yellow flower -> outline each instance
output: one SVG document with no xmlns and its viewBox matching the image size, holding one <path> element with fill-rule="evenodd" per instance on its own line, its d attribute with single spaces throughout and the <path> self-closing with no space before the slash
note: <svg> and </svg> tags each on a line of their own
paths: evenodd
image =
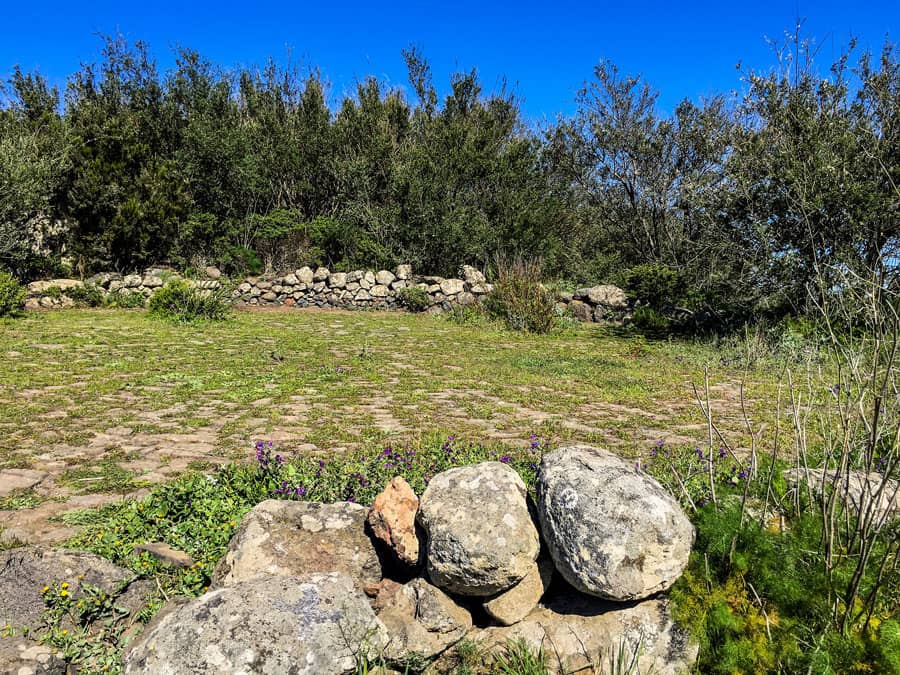
<svg viewBox="0 0 900 675">
<path fill-rule="evenodd" d="M 62 635 L 65 636 L 68 634 L 68 630 L 67 629 L 63 629 L 61 632 Z"/>
<path fill-rule="evenodd" d="M 60 587 L 65 590 L 69 588 L 69 584 L 67 582 L 63 582 Z"/>
<path fill-rule="evenodd" d="M 49 590 L 49 586 L 47 585 L 45 585 L 42 589 L 42 594 L 46 594 Z"/>
<path fill-rule="evenodd" d="M 61 590 L 60 592 L 60 596 L 63 597 L 67 597 L 69 596 L 69 592 L 66 590 Z"/>
</svg>

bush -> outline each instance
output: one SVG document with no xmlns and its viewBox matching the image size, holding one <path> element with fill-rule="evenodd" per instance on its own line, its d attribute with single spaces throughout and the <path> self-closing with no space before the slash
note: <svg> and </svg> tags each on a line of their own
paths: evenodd
<svg viewBox="0 0 900 675">
<path fill-rule="evenodd" d="M 128 289 L 121 289 L 109 294 L 106 300 L 106 304 L 111 307 L 126 309 L 143 308 L 146 303 L 146 297 L 141 293 L 132 291 Z"/>
<path fill-rule="evenodd" d="M 0 270 L 0 317 L 12 316 L 20 312 L 24 305 L 25 293 L 24 287 L 11 275 Z"/>
<path fill-rule="evenodd" d="M 105 300 L 103 292 L 95 285 L 89 284 L 84 286 L 74 287 L 66 291 L 65 295 L 80 306 L 93 307 L 99 307 L 105 305 Z"/>
<path fill-rule="evenodd" d="M 551 294 L 541 285 L 541 262 L 535 259 L 517 258 L 511 261 L 500 259 L 497 264 L 498 279 L 491 294 L 487 297 L 486 306 L 489 313 L 501 319 L 511 328 L 515 330 L 543 333 L 549 332 L 555 325 L 555 304 Z"/>
<path fill-rule="evenodd" d="M 401 289 L 398 293 L 398 298 L 405 308 L 412 312 L 421 312 L 428 308 L 430 304 L 430 296 L 426 290 L 418 286 L 412 286 Z"/>
<path fill-rule="evenodd" d="M 151 314 L 170 320 L 186 322 L 202 319 L 213 320 L 223 320 L 229 315 L 231 308 L 224 291 L 211 291 L 198 289 L 187 281 L 182 279 L 177 279 L 171 281 L 150 297 L 149 310 Z"/>
<path fill-rule="evenodd" d="M 634 326 L 641 330 L 649 332 L 663 332 L 669 329 L 670 323 L 668 319 L 655 309 L 649 306 L 642 306 L 635 309 L 632 319 Z"/>
<path fill-rule="evenodd" d="M 626 290 L 631 298 L 658 310 L 664 307 L 677 304 L 682 298 L 685 290 L 683 280 L 679 272 L 659 263 L 650 263 L 634 266 L 625 273 L 623 281 Z"/>
</svg>

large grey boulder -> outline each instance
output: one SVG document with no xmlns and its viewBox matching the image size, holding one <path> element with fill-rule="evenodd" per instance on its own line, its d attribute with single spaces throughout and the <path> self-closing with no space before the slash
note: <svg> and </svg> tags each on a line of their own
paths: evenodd
<svg viewBox="0 0 900 675">
<path fill-rule="evenodd" d="M 378 616 L 390 635 L 390 641 L 385 650 L 385 657 L 389 660 L 401 663 L 415 657 L 429 659 L 441 653 L 461 640 L 472 626 L 471 616 L 467 610 L 443 592 L 420 577 L 404 585 L 392 595 Z"/>
<path fill-rule="evenodd" d="M 687 632 L 673 622 L 666 599 L 660 598 L 622 605 L 585 596 L 569 591 L 557 595 L 544 605 L 534 610 L 523 620 L 510 627 L 491 627 L 469 635 L 470 639 L 491 650 L 503 649 L 510 641 L 522 640 L 535 652 L 542 649 L 549 654 L 547 665 L 550 671 L 556 673 L 596 672 L 596 668 L 605 666 L 611 657 L 618 659 L 621 648 L 624 655 L 621 672 L 650 673 L 657 675 L 674 675 L 691 672 L 699 648 L 690 642 Z"/>
<path fill-rule="evenodd" d="M 357 657 L 376 659 L 389 641 L 387 633 L 363 595 L 355 588 L 352 580 L 343 574 L 309 574 L 301 577 L 264 577 L 212 591 L 166 615 L 143 635 L 124 658 L 125 674 L 179 675 L 189 673 L 288 673 L 315 675 L 354 673 Z"/>
<path fill-rule="evenodd" d="M 687 564 L 694 537 L 694 528 L 676 500 L 655 480 L 636 469 L 632 463 L 602 449 L 589 447 L 566 447 L 544 455 L 537 474 L 536 491 L 541 530 L 557 569 L 568 582 L 584 593 L 620 601 L 640 599 L 669 588 L 680 576 Z"/>
<path fill-rule="evenodd" d="M 628 301 L 626 293 L 620 288 L 613 285 L 600 285 L 589 288 L 584 288 L 576 290 L 574 294 L 574 299 L 587 302 L 593 305 L 599 305 L 615 309 L 626 309 L 628 305 Z"/>
<path fill-rule="evenodd" d="M 466 283 L 472 285 L 478 285 L 486 283 L 486 279 L 483 273 L 475 267 L 468 265 L 463 265 L 460 269 L 460 274 L 465 282 Z"/>
<path fill-rule="evenodd" d="M 484 462 L 479 464 L 451 469 L 433 477 L 421 498 L 418 519 L 427 534 L 426 556 L 429 579 L 438 586 L 453 593 L 472 596 L 489 596 L 509 588 L 520 580 L 530 571 L 539 551 L 539 536 L 527 508 L 525 484 L 513 469 L 501 462 Z"/>
<path fill-rule="evenodd" d="M 114 597 L 136 577 L 131 571 L 117 566 L 104 558 L 90 553 L 70 550 L 36 547 L 23 547 L 0 552 L 0 626 L 10 625 L 18 629 L 36 629 L 41 623 L 41 617 L 45 607 L 43 588 L 49 586 L 48 592 L 64 592 L 75 601 L 81 597 L 83 584 L 98 587 Z M 59 585 L 64 583 L 68 585 L 64 590 Z"/>
<path fill-rule="evenodd" d="M 229 586 L 263 575 L 294 576 L 316 572 L 339 572 L 351 577 L 361 591 L 377 583 L 382 579 L 381 564 L 373 543 L 365 528 L 368 509 L 358 504 L 346 502 L 326 504 L 280 500 L 266 500 L 254 507 L 243 519 L 229 543 L 228 550 L 216 567 L 213 577 L 214 586 Z"/>
</svg>

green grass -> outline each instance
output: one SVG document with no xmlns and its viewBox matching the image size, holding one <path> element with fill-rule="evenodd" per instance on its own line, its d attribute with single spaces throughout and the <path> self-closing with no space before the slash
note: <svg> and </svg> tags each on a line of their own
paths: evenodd
<svg viewBox="0 0 900 675">
<path fill-rule="evenodd" d="M 80 448 L 91 447 L 88 463 L 103 461 L 107 447 L 96 445 L 98 435 L 117 428 L 109 444 L 128 445 L 131 435 L 150 436 L 145 454 L 153 452 L 154 436 L 164 445 L 168 435 L 207 433 L 210 449 L 186 461 L 208 461 L 237 455 L 253 440 L 277 433 L 294 444 L 311 443 L 322 449 L 355 445 L 374 434 L 413 440 L 429 432 L 459 433 L 475 439 L 502 440 L 516 432 L 523 441 L 533 432 L 552 432 L 555 441 L 588 441 L 602 435 L 627 453 L 641 449 L 653 436 L 678 431 L 679 424 L 703 422 L 692 401 L 689 382 L 701 380 L 703 367 L 711 366 L 713 383 L 747 379 L 750 401 L 769 401 L 773 378 L 762 369 L 747 373 L 737 366 L 725 366 L 723 352 L 703 343 L 648 341 L 640 336 L 587 325 L 542 336 L 516 334 L 489 324 L 474 327 L 419 315 L 356 312 L 241 312 L 228 322 L 176 325 L 154 319 L 145 312 L 118 310 L 73 310 L 32 314 L 0 326 L 0 468 L 31 465 L 33 456 L 48 453 L 85 464 Z M 123 462 L 123 471 L 139 471 Z"/>
</svg>

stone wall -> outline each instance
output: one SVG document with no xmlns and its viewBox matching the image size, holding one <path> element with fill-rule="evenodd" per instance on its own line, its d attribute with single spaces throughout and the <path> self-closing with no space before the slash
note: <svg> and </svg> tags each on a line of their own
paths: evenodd
<svg viewBox="0 0 900 675">
<path fill-rule="evenodd" d="M 237 305 L 392 310 L 407 309 L 402 297 L 405 289 L 417 287 L 425 292 L 427 300 L 424 311 L 431 314 L 447 312 L 458 306 L 472 305 L 483 301 L 494 288 L 480 271 L 468 265 L 462 267 L 458 278 L 415 275 L 410 265 L 399 265 L 394 270 L 335 272 L 323 267 L 315 268 L 305 267 L 286 273 L 250 277 L 237 284 L 232 292 L 232 299 Z M 61 279 L 32 282 L 27 286 L 26 310 L 50 309 L 74 306 L 77 294 L 72 289 L 95 288 L 103 297 L 141 303 L 172 279 L 182 278 L 173 269 L 151 268 L 142 273 L 125 275 L 106 273 L 95 275 L 85 280 Z M 630 317 L 630 306 L 624 291 L 610 284 L 577 290 L 573 293 L 556 293 L 555 298 L 560 315 L 568 314 L 583 322 L 624 322 Z M 217 268 L 209 267 L 204 272 L 205 278 L 187 279 L 202 290 L 213 292 L 230 287 Z"/>
</svg>

